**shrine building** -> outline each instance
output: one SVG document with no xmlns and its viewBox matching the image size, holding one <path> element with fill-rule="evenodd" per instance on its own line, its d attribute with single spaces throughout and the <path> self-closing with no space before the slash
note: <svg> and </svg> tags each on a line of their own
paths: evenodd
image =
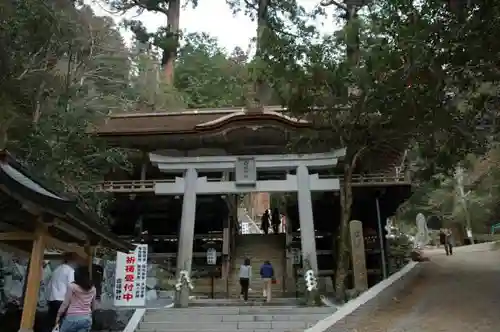
<svg viewBox="0 0 500 332">
<path fill-rule="evenodd" d="M 343 184 L 342 165 L 346 150 L 342 147 L 306 146 L 299 148 L 300 154 L 289 153 L 289 144 L 297 136 L 331 129 L 314 127 L 311 122 L 290 117 L 281 107 L 266 107 L 260 111 L 249 112 L 242 109 L 203 109 L 164 113 L 131 113 L 112 115 L 92 132 L 112 146 L 133 150 L 133 168 L 131 172 L 118 171 L 111 173 L 105 181 L 94 185 L 94 190 L 113 194 L 116 198 L 111 210 L 114 221 L 112 230 L 124 240 L 149 244 L 149 261 L 160 264 L 174 275 L 182 270 L 189 271 L 195 286 L 193 293 L 217 297 L 235 297 L 239 295 L 237 269 L 246 257 L 251 259 L 255 275 L 264 260 L 271 260 L 279 280 L 272 291 L 277 296 L 294 296 L 301 268 L 305 262 L 322 277 L 329 279 L 335 268 L 334 251 L 341 214 L 339 190 Z M 351 219 L 362 221 L 368 285 L 373 285 L 387 275 L 385 221 L 411 193 L 411 182 L 407 175 L 405 147 L 384 146 L 366 153 L 358 164 L 353 177 L 353 202 Z M 262 235 L 254 224 L 260 223 L 261 212 L 250 214 L 247 197 L 253 193 L 286 196 L 284 205 L 276 206 L 286 221 L 279 234 Z M 208 249 L 216 249 L 216 262 L 207 262 Z M 241 230 L 243 223 L 253 234 L 245 235 Z"/>
</svg>

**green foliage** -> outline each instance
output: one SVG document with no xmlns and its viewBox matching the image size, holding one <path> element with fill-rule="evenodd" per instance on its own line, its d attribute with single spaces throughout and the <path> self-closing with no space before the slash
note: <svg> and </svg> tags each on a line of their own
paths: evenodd
<svg viewBox="0 0 500 332">
<path fill-rule="evenodd" d="M 0 101 L 4 107 L 1 112 L 2 124 L 2 146 L 14 153 L 37 174 L 49 179 L 54 188 L 73 193 L 77 199 L 101 213 L 107 202 L 107 198 L 90 192 L 80 193 L 81 184 L 100 180 L 113 168 L 127 167 L 126 154 L 122 151 L 107 147 L 86 133 L 91 125 L 100 120 L 112 110 L 125 109 L 130 105 L 124 93 L 128 87 L 128 78 L 130 67 L 127 51 L 118 32 L 110 19 L 95 17 L 90 8 L 84 6 L 77 9 L 71 2 L 63 3 L 56 1 L 23 1 L 3 3 L 0 18 L 4 23 L 0 32 L 2 51 L 0 90 Z"/>
<path fill-rule="evenodd" d="M 220 47 L 216 40 L 205 33 L 193 33 L 185 36 L 183 47 L 179 50 L 179 58 L 176 65 L 176 73 L 174 84 L 178 91 L 182 93 L 188 106 L 193 108 L 208 107 L 245 106 L 245 88 L 248 82 L 247 61 L 247 56 L 241 49 L 237 48 L 228 56 L 225 50 Z"/>
<path fill-rule="evenodd" d="M 135 20 L 124 20 L 123 24 L 134 33 L 138 41 L 145 44 L 148 43 L 160 49 L 163 53 L 161 63 L 165 67 L 168 63 L 172 64 L 176 57 L 176 54 L 180 45 L 181 34 L 179 28 L 179 13 L 181 5 L 181 0 L 104 0 L 111 8 L 123 13 L 134 9 L 138 13 L 145 11 L 162 14 L 166 16 L 167 21 L 166 25 L 158 28 L 157 31 L 151 32 L 147 30 L 141 21 Z M 186 4 L 190 4 L 194 7 L 198 6 L 198 0 L 189 0 Z M 172 77 L 166 77 L 168 81 Z"/>
<path fill-rule="evenodd" d="M 462 197 L 456 177 L 443 175 L 435 176 L 434 181 L 422 184 L 397 215 L 398 220 L 408 224 L 414 223 L 415 214 L 422 211 L 426 216 L 433 215 L 440 217 L 445 223 L 456 222 L 467 228 L 467 218 L 470 217 L 473 234 L 489 234 L 491 225 L 499 221 L 500 213 L 498 206 L 500 199 L 500 190 L 497 184 L 500 179 L 500 173 L 497 168 L 500 155 L 498 148 L 493 147 L 484 158 L 469 158 L 470 166 L 464 175 L 465 197 Z"/>
<path fill-rule="evenodd" d="M 319 38 L 317 33 L 307 25 L 305 15 L 291 15 L 287 21 L 279 10 L 264 1 L 246 3 L 248 11 L 257 10 L 256 18 L 260 27 L 265 26 L 259 32 L 256 70 L 262 72 L 255 76 L 265 76 L 290 112 L 299 117 L 307 117 L 324 129 L 307 138 L 300 137 L 301 141 L 308 140 L 311 146 L 346 147 L 347 153 L 344 163 L 344 184 L 341 193 L 343 215 L 340 229 L 339 254 L 336 287 L 341 287 L 345 276 L 347 223 L 350 219 L 352 196 L 350 181 L 354 170 L 363 171 L 360 167 L 374 155 L 370 154 L 383 146 L 403 150 L 411 146 L 420 162 L 417 166 L 422 178 L 430 178 L 437 173 L 448 174 L 471 151 L 479 152 L 484 149 L 486 138 L 482 130 L 477 130 L 478 120 L 484 117 L 484 101 L 492 96 L 479 89 L 484 83 L 498 81 L 495 60 L 500 48 L 492 51 L 494 56 L 483 63 L 483 58 L 469 52 L 469 44 L 485 31 L 484 17 L 491 17 L 491 30 L 498 21 L 483 5 L 465 9 L 466 15 L 452 13 L 440 2 L 412 2 L 396 0 L 378 1 L 361 12 L 351 4 L 337 6 L 348 20 L 341 32 Z M 284 33 L 278 28 L 291 21 L 294 25 L 291 34 Z M 296 3 L 287 2 L 296 8 L 289 13 L 302 13 Z"/>
<path fill-rule="evenodd" d="M 149 45 L 137 41 L 132 51 L 133 72 L 130 79 L 132 86 L 129 96 L 136 101 L 137 109 L 148 111 L 162 111 L 188 108 L 244 107 L 248 82 L 247 54 L 237 47 L 230 55 L 218 44 L 217 40 L 204 33 L 193 33 L 185 36 L 183 46 L 179 49 L 179 53 L 175 68 L 174 86 L 172 86 L 165 81 L 161 72 L 161 65 L 159 61 L 159 54 Z"/>
<path fill-rule="evenodd" d="M 388 246 L 389 269 L 390 275 L 398 271 L 402 268 L 411 260 L 410 256 L 413 249 L 413 243 L 409 240 L 408 235 L 398 232 L 391 237 L 387 240 Z"/>
<path fill-rule="evenodd" d="M 176 52 L 179 47 L 181 35 L 179 31 L 172 31 L 171 27 L 167 26 L 165 27 L 161 27 L 155 32 L 148 32 L 142 22 L 137 20 L 124 20 L 123 25 L 134 33 L 137 40 L 142 43 L 146 44 L 148 43 L 159 48 L 164 52 L 168 53 L 172 52 Z"/>
<path fill-rule="evenodd" d="M 150 112 L 170 110 L 176 110 L 185 108 L 186 104 L 183 97 L 176 88 L 172 86 L 166 81 L 161 72 L 161 65 L 158 60 L 159 56 L 149 45 L 137 41 L 131 51 L 131 56 L 133 65 L 131 74 L 129 79 L 130 83 L 130 87 L 128 97 L 134 101 L 134 107 L 131 111 L 143 111 Z"/>
</svg>

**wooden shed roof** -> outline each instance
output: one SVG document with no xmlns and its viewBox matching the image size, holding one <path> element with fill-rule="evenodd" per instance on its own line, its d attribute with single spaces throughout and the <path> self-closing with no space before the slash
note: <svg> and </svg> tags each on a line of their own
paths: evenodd
<svg viewBox="0 0 500 332">
<path fill-rule="evenodd" d="M 53 237 L 67 243 L 83 244 L 89 241 L 119 251 L 128 251 L 134 248 L 133 245 L 120 239 L 112 233 L 103 225 L 98 222 L 98 218 L 80 206 L 73 200 L 52 190 L 37 179 L 11 155 L 6 150 L 0 150 L 0 223 L 3 231 L 16 230 L 31 232 L 34 228 L 34 224 L 40 220 L 49 224 L 49 231 Z M 28 249 L 32 245 L 28 242 Z"/>
</svg>

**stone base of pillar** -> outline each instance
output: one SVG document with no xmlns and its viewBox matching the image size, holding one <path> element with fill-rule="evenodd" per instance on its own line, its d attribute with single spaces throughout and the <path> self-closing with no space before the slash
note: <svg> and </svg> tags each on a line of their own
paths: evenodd
<svg viewBox="0 0 500 332">
<path fill-rule="evenodd" d="M 291 295 L 295 296 L 296 291 L 297 289 L 296 284 L 296 280 L 292 277 L 287 277 L 285 281 L 285 292 L 287 295 Z"/>
<path fill-rule="evenodd" d="M 189 296 L 190 294 L 189 289 L 187 286 L 183 286 L 180 291 L 176 292 L 175 301 L 174 306 L 177 308 L 187 308 L 189 305 Z"/>
<path fill-rule="evenodd" d="M 296 281 L 294 275 L 293 259 L 293 255 L 291 253 L 287 253 L 286 262 L 286 266 L 285 287 L 285 292 L 288 294 L 295 294 L 297 288 L 296 287 Z"/>
<path fill-rule="evenodd" d="M 318 280 L 318 282 L 320 294 L 326 295 L 327 294 L 333 294 L 334 290 L 332 278 L 330 277 L 319 277 Z"/>
</svg>

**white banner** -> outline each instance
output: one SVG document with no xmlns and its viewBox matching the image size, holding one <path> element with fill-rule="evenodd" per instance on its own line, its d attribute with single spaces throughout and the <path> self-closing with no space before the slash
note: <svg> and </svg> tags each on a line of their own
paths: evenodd
<svg viewBox="0 0 500 332">
<path fill-rule="evenodd" d="M 146 296 L 147 262 L 148 246 L 140 244 L 136 246 L 136 249 L 129 254 L 117 252 L 115 276 L 114 303 L 115 306 L 123 306 L 136 307 L 145 306 Z"/>
</svg>

